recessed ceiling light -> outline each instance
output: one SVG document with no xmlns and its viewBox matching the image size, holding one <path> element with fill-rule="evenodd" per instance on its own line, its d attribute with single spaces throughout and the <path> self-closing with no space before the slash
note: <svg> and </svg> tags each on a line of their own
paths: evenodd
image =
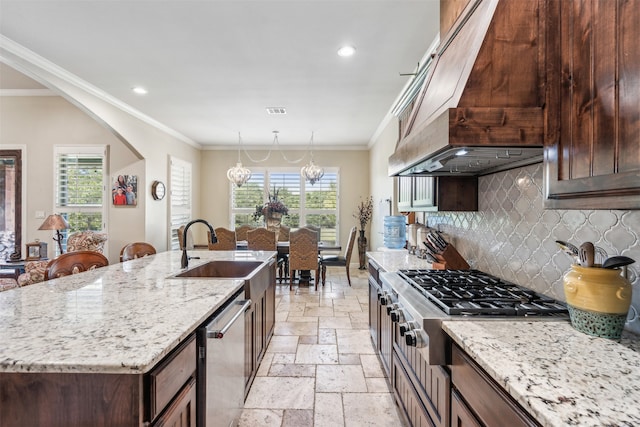
<svg viewBox="0 0 640 427">
<path fill-rule="evenodd" d="M 356 50 L 355 47 L 351 46 L 342 46 L 337 52 L 339 56 L 344 57 L 348 57 L 353 56 Z"/>
<path fill-rule="evenodd" d="M 148 93 L 148 91 L 143 87 L 137 86 L 132 88 L 133 92 L 140 95 L 144 95 Z"/>
</svg>

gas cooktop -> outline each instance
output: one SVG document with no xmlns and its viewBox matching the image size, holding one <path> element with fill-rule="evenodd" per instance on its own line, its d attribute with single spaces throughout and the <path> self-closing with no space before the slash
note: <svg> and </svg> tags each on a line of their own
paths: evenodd
<svg viewBox="0 0 640 427">
<path fill-rule="evenodd" d="M 399 274 L 412 286 L 418 290 L 444 312 L 450 315 L 525 316 L 550 316 L 567 317 L 568 313 L 565 304 L 556 300 L 515 284 L 477 270 L 400 270 Z"/>
</svg>

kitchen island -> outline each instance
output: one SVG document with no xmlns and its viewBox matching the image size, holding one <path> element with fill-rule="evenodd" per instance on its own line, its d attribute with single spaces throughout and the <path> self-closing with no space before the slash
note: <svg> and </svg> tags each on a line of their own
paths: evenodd
<svg viewBox="0 0 640 427">
<path fill-rule="evenodd" d="M 120 379 L 120 384 L 105 386 L 103 400 L 117 399 L 130 400 L 129 406 L 137 411 L 151 400 L 147 391 L 148 374 L 170 355 L 194 341 L 194 331 L 245 285 L 242 279 L 178 278 L 172 276 L 180 271 L 181 251 L 162 253 L 86 272 L 0 293 L 0 385 L 0 412 L 5 413 L 19 389 L 12 380 L 19 377 L 25 391 L 34 385 L 28 383 L 37 378 L 46 378 L 47 387 L 71 377 L 78 381 L 78 394 L 89 393 L 94 384 Z M 276 252 L 232 251 L 197 251 L 198 259 L 191 259 L 190 268 L 213 260 L 258 261 L 266 264 L 275 257 Z M 45 405 L 61 405 L 66 396 L 50 396 L 50 403 L 39 400 L 28 402 L 32 396 L 26 394 L 19 396 L 35 412 Z M 115 418 L 106 418 L 91 425 L 118 425 L 117 419 L 134 415 L 142 425 L 149 411 L 140 409 L 138 414 L 111 413 Z M 65 412 L 76 408 L 62 408 Z M 3 426 L 15 424 L 0 422 Z M 115 411 L 113 402 L 109 407 Z"/>
<path fill-rule="evenodd" d="M 525 319 L 472 319 L 468 317 L 454 317 L 442 321 L 442 328 L 449 337 L 449 361 L 443 367 L 451 377 L 451 403 L 456 400 L 455 396 L 464 395 L 457 386 L 456 381 L 466 381 L 468 377 L 462 375 L 456 354 L 464 354 L 477 366 L 481 376 L 485 376 L 523 409 L 537 423 L 544 426 L 636 426 L 640 423 L 640 337 L 625 331 L 620 342 L 589 336 L 573 328 L 568 319 L 537 319 L 533 321 Z M 394 252 L 369 252 L 367 257 L 382 270 L 391 272 L 401 269 L 427 269 L 431 266 L 404 251 Z M 479 425 L 476 408 L 472 407 L 468 415 L 469 425 Z M 454 409 L 449 422 L 446 415 L 450 410 L 444 409 L 440 425 L 454 425 Z M 478 401 L 482 401 L 487 396 L 481 395 Z M 484 407 L 492 406 L 484 400 Z M 384 363 L 385 356 L 383 351 L 381 357 Z M 385 317 L 383 313 L 378 319 Z"/>
</svg>

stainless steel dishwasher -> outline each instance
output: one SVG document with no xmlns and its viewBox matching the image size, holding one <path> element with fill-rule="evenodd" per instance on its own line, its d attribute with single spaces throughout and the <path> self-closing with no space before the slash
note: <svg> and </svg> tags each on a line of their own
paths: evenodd
<svg viewBox="0 0 640 427">
<path fill-rule="evenodd" d="M 244 290 L 242 290 L 217 314 L 204 326 L 198 330 L 199 351 L 198 358 L 198 427 L 224 427 L 235 426 L 239 419 L 244 403 L 245 377 L 245 312 L 251 304 L 251 300 L 244 300 Z"/>
</svg>

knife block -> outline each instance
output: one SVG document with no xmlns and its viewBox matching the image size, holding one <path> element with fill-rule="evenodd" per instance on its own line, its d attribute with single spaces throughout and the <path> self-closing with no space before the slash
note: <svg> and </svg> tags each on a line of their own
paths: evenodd
<svg viewBox="0 0 640 427">
<path fill-rule="evenodd" d="M 431 264 L 433 268 L 439 270 L 466 270 L 471 269 L 469 265 L 466 261 L 459 253 L 452 244 L 448 244 L 444 251 L 440 254 L 436 254 L 435 258 L 439 261 Z"/>
</svg>

